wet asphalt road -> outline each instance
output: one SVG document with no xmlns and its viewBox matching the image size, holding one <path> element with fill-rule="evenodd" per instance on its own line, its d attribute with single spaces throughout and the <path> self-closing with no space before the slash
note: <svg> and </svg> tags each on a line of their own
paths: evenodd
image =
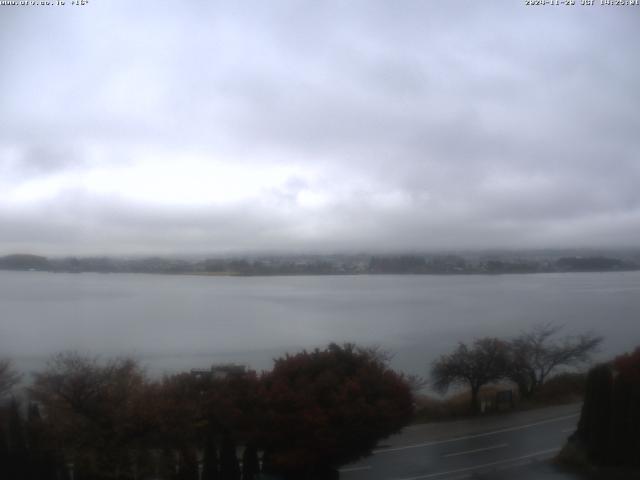
<svg viewBox="0 0 640 480">
<path fill-rule="evenodd" d="M 340 478 L 344 480 L 448 480 L 469 478 L 488 480 L 515 478 L 519 480 L 537 479 L 562 480 L 579 478 L 560 471 L 548 462 L 559 450 L 576 427 L 579 413 L 579 405 L 571 405 L 465 421 L 410 427 L 390 439 L 370 456 L 356 463 L 343 467 Z"/>
</svg>

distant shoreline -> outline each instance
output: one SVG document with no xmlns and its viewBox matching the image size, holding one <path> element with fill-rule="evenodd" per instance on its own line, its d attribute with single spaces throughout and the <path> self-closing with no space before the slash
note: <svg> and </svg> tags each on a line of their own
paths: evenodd
<svg viewBox="0 0 640 480">
<path fill-rule="evenodd" d="M 33 270 L 0 268 L 0 272 L 23 272 L 61 274 L 127 274 L 150 275 L 179 276 L 241 278 L 258 277 L 326 277 L 337 276 L 341 277 L 378 276 L 402 276 L 411 277 L 438 276 L 442 277 L 463 276 L 482 276 L 491 277 L 509 275 L 567 274 L 594 273 L 623 273 L 640 271 L 640 268 L 611 270 L 550 271 L 494 272 L 467 272 L 445 273 L 428 272 L 416 273 L 409 272 L 403 273 L 380 273 L 365 272 L 353 273 L 340 273 L 336 272 L 328 273 L 252 273 L 230 272 L 159 272 L 137 271 L 94 271 L 90 270 L 82 271 L 44 270 Z"/>
<path fill-rule="evenodd" d="M 585 254 L 512 252 L 485 254 L 481 253 L 425 255 L 414 254 L 392 255 L 297 255 L 191 259 L 160 257 L 133 258 L 111 257 L 77 257 L 51 258 L 30 254 L 14 254 L 0 257 L 0 270 L 27 271 L 46 271 L 56 273 L 128 273 L 173 274 L 208 276 L 308 276 L 347 275 L 486 275 L 552 273 L 588 273 L 634 271 L 640 270 L 640 251 L 627 253 Z"/>
</svg>

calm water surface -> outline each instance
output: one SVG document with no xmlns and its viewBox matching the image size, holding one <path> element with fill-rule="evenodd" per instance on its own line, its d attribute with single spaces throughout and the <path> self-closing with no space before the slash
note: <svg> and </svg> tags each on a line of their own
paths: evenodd
<svg viewBox="0 0 640 480">
<path fill-rule="evenodd" d="M 152 373 L 208 366 L 213 362 L 242 362 L 258 369 L 268 369 L 274 356 L 335 342 L 353 341 L 365 345 L 380 345 L 394 352 L 393 366 L 411 373 L 426 374 L 429 363 L 438 355 L 454 347 L 456 343 L 485 335 L 509 337 L 539 322 L 554 321 L 565 325 L 567 334 L 593 330 L 605 336 L 601 357 L 628 350 L 640 343 L 640 272 L 482 276 L 408 276 L 212 277 L 127 274 L 63 274 L 0 271 L 0 356 L 11 356 L 24 371 L 40 367 L 48 354 L 67 348 L 103 355 L 126 354 L 139 357 Z"/>
</svg>

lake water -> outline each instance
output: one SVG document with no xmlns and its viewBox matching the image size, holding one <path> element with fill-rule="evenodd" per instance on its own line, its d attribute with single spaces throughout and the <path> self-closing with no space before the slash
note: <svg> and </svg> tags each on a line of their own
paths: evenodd
<svg viewBox="0 0 640 480">
<path fill-rule="evenodd" d="M 392 366 L 407 372 L 425 375 L 433 358 L 455 347 L 456 343 L 487 335 L 509 337 L 537 323 L 551 321 L 563 324 L 568 335 L 592 330 L 605 336 L 600 358 L 626 351 L 640 344 L 640 272 L 570 274 L 422 276 L 217 277 L 126 274 L 64 274 L 0 271 L 0 356 L 12 356 L 20 368 L 27 371 L 41 367 L 47 355 L 68 348 L 101 355 L 128 354 L 139 358 L 152 373 L 204 367 L 220 362 L 240 362 L 257 369 L 270 369 L 274 356 L 335 342 L 353 341 L 363 345 L 379 345 L 395 353 Z"/>
</svg>

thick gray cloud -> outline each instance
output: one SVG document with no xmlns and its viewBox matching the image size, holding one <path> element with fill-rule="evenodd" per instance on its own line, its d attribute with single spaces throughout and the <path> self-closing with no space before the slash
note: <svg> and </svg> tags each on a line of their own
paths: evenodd
<svg viewBox="0 0 640 480">
<path fill-rule="evenodd" d="M 640 7 L 574 6 L 527 7 L 521 2 L 476 3 L 351 1 L 195 2 L 92 0 L 86 7 L 0 7 L 0 252 L 33 250 L 45 253 L 167 253 L 278 250 L 386 250 L 491 247 L 636 246 L 640 237 L 640 116 L 640 62 L 634 48 L 640 37 Z"/>
</svg>

